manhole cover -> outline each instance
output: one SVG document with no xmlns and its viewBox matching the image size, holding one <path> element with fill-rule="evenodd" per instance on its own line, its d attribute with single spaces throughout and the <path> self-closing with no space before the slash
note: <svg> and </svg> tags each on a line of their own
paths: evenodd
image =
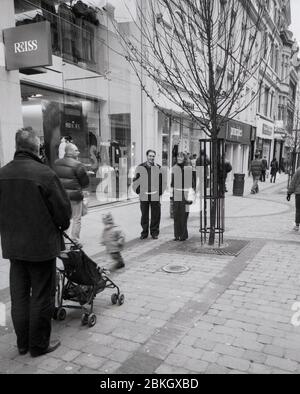
<svg viewBox="0 0 300 394">
<path fill-rule="evenodd" d="M 179 274 L 188 272 L 190 269 L 189 267 L 181 265 L 168 265 L 164 267 L 163 266 L 163 271 L 167 272 L 168 273 Z"/>
</svg>

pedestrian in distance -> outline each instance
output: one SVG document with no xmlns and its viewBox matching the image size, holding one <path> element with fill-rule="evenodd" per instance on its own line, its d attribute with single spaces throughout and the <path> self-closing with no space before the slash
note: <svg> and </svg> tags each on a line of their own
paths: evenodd
<svg viewBox="0 0 300 394">
<path fill-rule="evenodd" d="M 288 189 L 287 201 L 290 202 L 291 200 L 291 196 L 295 193 L 296 213 L 295 224 L 294 231 L 299 232 L 300 220 L 300 168 L 298 168 L 295 174 L 292 179 L 292 180 Z"/>
<path fill-rule="evenodd" d="M 17 338 L 17 345 L 20 355 L 24 355 L 29 351 L 32 357 L 37 357 L 56 350 L 60 344 L 59 340 L 51 341 L 51 322 L 55 308 L 56 259 L 64 248 L 62 232 L 69 228 L 71 213 L 71 206 L 67 195 L 55 172 L 43 163 L 39 158 L 40 142 L 37 133 L 30 128 L 23 128 L 16 133 L 16 151 L 13 161 L 0 169 L 0 230 L 3 258 L 10 260 L 10 284 L 12 320 Z"/>
<path fill-rule="evenodd" d="M 85 166 L 78 160 L 80 153 L 76 145 L 68 143 L 65 148 L 65 155 L 63 159 L 59 159 L 55 162 L 54 169 L 61 181 L 70 199 L 72 208 L 72 216 L 71 239 L 82 248 L 80 241 L 81 221 L 83 210 L 83 203 L 84 195 L 83 190 L 89 186 L 89 178 Z"/>
<path fill-rule="evenodd" d="M 200 156 L 197 158 L 196 163 L 196 168 L 203 167 L 204 167 L 204 175 L 205 179 L 204 184 L 207 186 L 205 187 L 209 187 L 210 181 L 210 166 L 211 162 L 206 153 L 204 149 L 203 148 L 200 152 Z M 198 174 L 197 179 L 198 177 L 197 182 L 202 181 L 199 179 L 200 177 Z"/>
<path fill-rule="evenodd" d="M 125 240 L 125 236 L 120 227 L 115 224 L 112 214 L 109 213 L 103 216 L 103 220 L 104 228 L 102 236 L 102 243 L 106 248 L 107 253 L 110 254 L 111 258 L 115 261 L 114 269 L 121 269 L 125 267 L 125 264 L 121 252 L 124 248 Z"/>
<path fill-rule="evenodd" d="M 276 183 L 277 174 L 279 170 L 279 164 L 276 158 L 275 157 L 272 161 L 270 166 L 271 170 L 270 174 L 271 174 L 270 182 L 272 183 Z"/>
<path fill-rule="evenodd" d="M 219 172 L 220 170 L 219 177 L 219 183 L 222 196 L 223 195 L 228 192 L 227 186 L 226 184 L 229 172 L 230 173 L 231 173 L 233 168 L 232 167 L 231 163 L 227 160 L 225 158 L 224 162 L 224 166 L 220 165 L 220 167 Z"/>
<path fill-rule="evenodd" d="M 209 166 L 211 162 L 210 161 L 210 160 L 205 152 L 205 150 L 201 150 L 200 155 L 197 159 L 196 161 L 196 165 L 197 167 L 204 166 Z"/>
<path fill-rule="evenodd" d="M 262 170 L 261 179 L 260 177 L 261 182 L 265 183 L 266 181 L 266 175 L 268 168 L 268 164 L 266 156 L 265 156 L 262 161 Z"/>
<path fill-rule="evenodd" d="M 259 159 L 259 155 L 257 152 L 255 155 L 255 160 L 253 160 L 251 164 L 250 171 L 252 175 L 253 179 L 253 185 L 251 190 L 251 194 L 254 194 L 259 193 L 259 188 L 258 183 L 260 178 L 262 174 L 263 168 L 262 160 Z"/>
<path fill-rule="evenodd" d="M 189 206 L 194 202 L 188 200 L 189 191 L 193 188 L 194 190 L 193 180 L 192 167 L 188 165 L 187 158 L 185 154 L 179 151 L 177 158 L 177 164 L 173 167 L 172 172 L 172 179 L 171 184 L 172 192 L 174 203 L 174 241 L 185 241 L 189 238 L 187 225 L 189 214 Z"/>
<path fill-rule="evenodd" d="M 140 207 L 142 216 L 141 219 L 142 232 L 140 238 L 142 240 L 149 238 L 149 211 L 151 211 L 150 233 L 153 239 L 157 240 L 160 232 L 161 210 L 161 197 L 163 193 L 161 166 L 155 163 L 156 153 L 153 149 L 146 151 L 147 161 L 139 165 L 136 170 L 135 176 L 133 180 L 133 189 L 140 197 Z"/>
</svg>

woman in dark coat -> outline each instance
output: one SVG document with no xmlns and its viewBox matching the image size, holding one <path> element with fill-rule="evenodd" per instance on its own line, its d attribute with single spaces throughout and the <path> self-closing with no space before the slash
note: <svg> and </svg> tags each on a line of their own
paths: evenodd
<svg viewBox="0 0 300 394">
<path fill-rule="evenodd" d="M 189 191 L 193 186 L 192 167 L 187 165 L 187 159 L 185 153 L 179 153 L 177 156 L 177 162 L 173 168 L 172 173 L 172 178 L 171 187 L 173 191 L 174 205 L 174 241 L 186 241 L 188 238 L 188 232 L 187 225 L 189 214 L 189 206 L 192 202 L 188 200 L 188 195 Z"/>
</svg>

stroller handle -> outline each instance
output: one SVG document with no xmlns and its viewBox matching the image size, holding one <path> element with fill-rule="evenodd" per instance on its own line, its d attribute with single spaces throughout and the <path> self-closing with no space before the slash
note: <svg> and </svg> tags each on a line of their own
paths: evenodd
<svg viewBox="0 0 300 394">
<path fill-rule="evenodd" d="M 73 245 L 79 249 L 81 250 L 82 249 L 78 243 L 77 243 L 69 237 L 69 235 L 65 232 L 61 232 L 62 236 L 66 239 Z"/>
</svg>

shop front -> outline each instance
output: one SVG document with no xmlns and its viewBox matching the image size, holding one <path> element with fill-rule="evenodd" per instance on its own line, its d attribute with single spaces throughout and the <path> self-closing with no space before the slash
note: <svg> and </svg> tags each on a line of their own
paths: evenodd
<svg viewBox="0 0 300 394">
<path fill-rule="evenodd" d="M 256 151 L 260 154 L 261 158 L 266 158 L 269 166 L 271 162 L 273 157 L 274 151 L 273 140 L 274 142 L 274 124 L 266 121 L 260 120 L 257 131 L 258 131 L 257 135 L 256 144 Z"/>
<path fill-rule="evenodd" d="M 232 177 L 234 173 L 235 174 L 246 174 L 248 170 L 250 153 L 251 151 L 251 144 L 253 132 L 252 126 L 238 121 L 229 120 L 222 128 L 219 134 L 219 138 L 223 138 L 225 142 L 226 159 L 232 164 L 233 170 L 230 176 Z"/>
</svg>

